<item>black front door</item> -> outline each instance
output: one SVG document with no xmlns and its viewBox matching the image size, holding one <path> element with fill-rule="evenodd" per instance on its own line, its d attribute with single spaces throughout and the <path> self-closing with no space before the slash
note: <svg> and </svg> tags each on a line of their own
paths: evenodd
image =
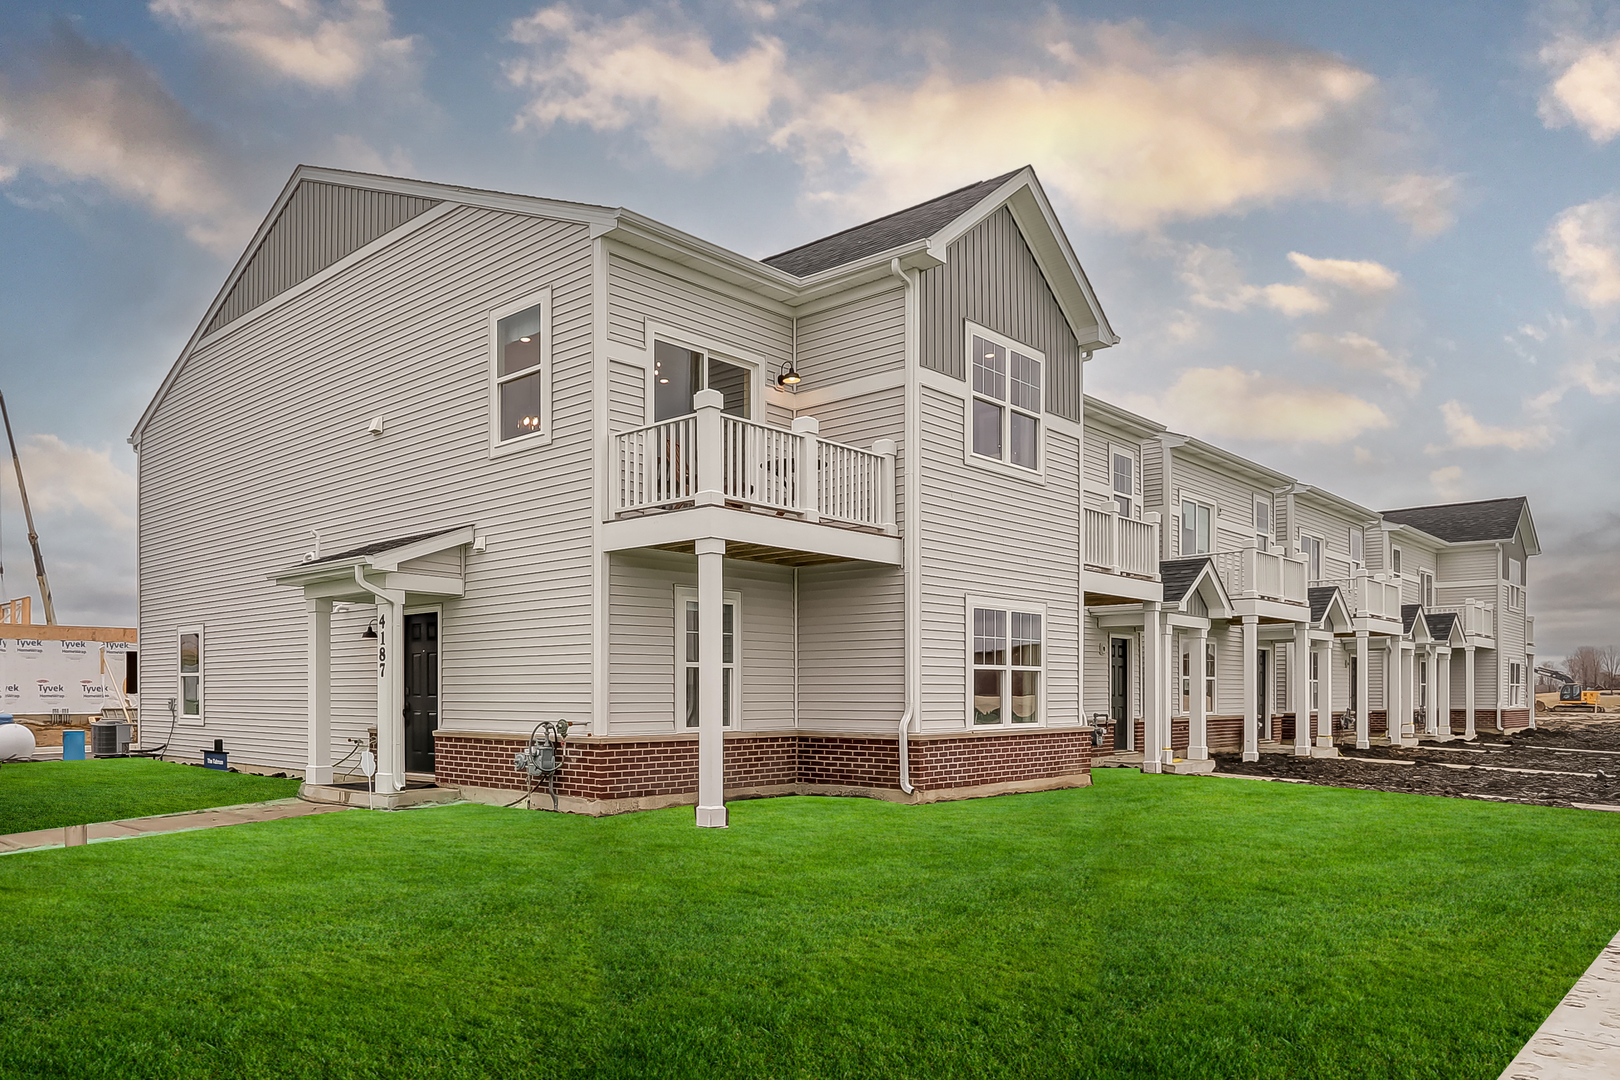
<svg viewBox="0 0 1620 1080">
<path fill-rule="evenodd" d="M 1114 751 L 1119 752 L 1128 748 L 1132 722 L 1130 716 L 1130 688 L 1128 654 L 1129 640 L 1125 638 L 1112 638 L 1110 642 L 1110 716 L 1114 723 Z"/>
<path fill-rule="evenodd" d="M 1268 678 L 1271 668 L 1269 650 L 1259 650 L 1257 662 L 1257 693 L 1256 714 L 1259 719 L 1259 728 L 1258 737 L 1262 740 L 1270 740 L 1274 737 L 1271 730 L 1272 716 L 1268 706 L 1269 682 Z"/>
<path fill-rule="evenodd" d="M 437 725 L 438 710 L 437 689 L 438 664 L 437 613 L 409 614 L 406 620 L 405 692 L 405 767 L 407 772 L 434 773 L 434 746 L 433 733 Z"/>
</svg>

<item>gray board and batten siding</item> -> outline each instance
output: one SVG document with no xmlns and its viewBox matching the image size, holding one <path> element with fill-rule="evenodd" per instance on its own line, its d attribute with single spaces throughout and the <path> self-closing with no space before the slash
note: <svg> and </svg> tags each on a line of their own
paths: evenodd
<svg viewBox="0 0 1620 1080">
<path fill-rule="evenodd" d="M 293 287 L 438 204 L 439 200 L 306 180 L 296 187 L 204 332 L 211 334 L 272 298 Z"/>
<path fill-rule="evenodd" d="M 1002 207 L 950 244 L 946 263 L 920 273 L 920 365 L 960 380 L 967 380 L 964 321 L 972 321 L 1043 352 L 1046 359 L 1046 410 L 1052 414 L 1080 423 L 1083 409 L 1082 360 L 1081 348 L 1009 208 Z"/>
</svg>

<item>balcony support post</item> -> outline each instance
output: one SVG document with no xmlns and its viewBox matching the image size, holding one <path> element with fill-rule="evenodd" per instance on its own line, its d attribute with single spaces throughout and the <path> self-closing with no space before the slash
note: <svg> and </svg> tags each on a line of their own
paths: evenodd
<svg viewBox="0 0 1620 1080">
<path fill-rule="evenodd" d="M 1241 619 L 1242 665 L 1243 680 L 1242 685 L 1244 707 L 1242 761 L 1257 761 L 1259 757 L 1258 746 L 1258 616 L 1244 615 Z M 1252 570 L 1252 558 L 1248 563 Z"/>
<path fill-rule="evenodd" d="M 1356 645 L 1356 679 L 1355 683 L 1356 745 L 1358 749 L 1367 749 L 1370 745 L 1370 724 L 1369 631 L 1358 629 L 1355 633 Z"/>
<path fill-rule="evenodd" d="M 1475 675 L 1475 645 L 1466 643 L 1465 648 L 1464 680 L 1465 684 L 1465 725 L 1464 740 L 1472 741 L 1477 737 L 1475 705 L 1476 694 Z"/>
<path fill-rule="evenodd" d="M 1310 753 L 1316 757 L 1337 757 L 1337 752 L 1333 740 L 1333 723 L 1335 639 L 1320 644 L 1318 651 L 1319 693 L 1315 741 Z"/>
<path fill-rule="evenodd" d="M 726 545 L 723 539 L 706 538 L 695 541 L 698 569 L 698 722 L 698 798 L 695 823 L 699 827 L 726 827 L 727 819 L 724 792 L 723 693 L 723 559 Z"/>
<path fill-rule="evenodd" d="M 720 391 L 710 389 L 696 392 L 693 399 L 696 417 L 696 489 L 693 500 L 695 505 L 723 505 L 725 501 L 724 487 L 723 407 L 725 398 Z"/>
<path fill-rule="evenodd" d="M 1169 742 L 1167 730 L 1161 737 L 1161 725 L 1167 727 L 1165 703 L 1166 659 L 1163 655 L 1161 627 L 1161 615 L 1158 602 L 1144 602 L 1143 649 L 1143 706 L 1144 728 L 1141 769 L 1145 773 L 1158 773 L 1163 771 L 1160 748 Z"/>
<path fill-rule="evenodd" d="M 1190 760 L 1208 760 L 1207 727 L 1208 712 L 1207 639 L 1207 629 L 1201 627 L 1191 630 L 1189 674 L 1197 676 L 1189 689 L 1189 745 L 1186 756 Z"/>
<path fill-rule="evenodd" d="M 1311 730 L 1312 710 L 1310 668 L 1311 660 L 1311 647 L 1308 622 L 1296 623 L 1295 637 L 1292 650 L 1292 668 L 1290 679 L 1295 705 L 1295 723 L 1294 756 L 1307 758 L 1311 752 Z"/>
</svg>

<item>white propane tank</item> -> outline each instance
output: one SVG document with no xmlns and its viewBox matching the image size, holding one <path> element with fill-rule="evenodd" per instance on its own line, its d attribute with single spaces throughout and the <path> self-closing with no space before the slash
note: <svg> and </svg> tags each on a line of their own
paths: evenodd
<svg viewBox="0 0 1620 1080">
<path fill-rule="evenodd" d="M 0 761 L 32 761 L 36 746 L 35 738 L 30 728 L 20 723 L 15 723 L 10 715 L 0 714 Z"/>
</svg>

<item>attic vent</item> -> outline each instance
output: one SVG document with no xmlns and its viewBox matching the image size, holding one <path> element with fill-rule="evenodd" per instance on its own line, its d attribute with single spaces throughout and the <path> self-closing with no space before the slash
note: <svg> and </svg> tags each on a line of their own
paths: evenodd
<svg viewBox="0 0 1620 1080">
<path fill-rule="evenodd" d="M 300 183 L 248 262 L 205 332 L 211 333 L 438 204 L 436 200 L 306 180 Z"/>
</svg>

